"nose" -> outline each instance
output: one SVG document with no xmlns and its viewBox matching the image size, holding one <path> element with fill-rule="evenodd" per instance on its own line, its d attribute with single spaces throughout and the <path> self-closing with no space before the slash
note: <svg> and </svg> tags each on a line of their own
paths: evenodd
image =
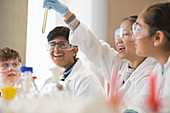
<svg viewBox="0 0 170 113">
<path fill-rule="evenodd" d="M 11 71 L 15 70 L 15 67 L 13 65 L 10 65 L 8 68 L 9 71 L 13 70 Z"/>
<path fill-rule="evenodd" d="M 59 45 L 57 43 L 54 48 L 54 52 L 56 50 L 60 50 Z"/>
<path fill-rule="evenodd" d="M 120 38 L 119 38 L 116 40 L 115 41 L 116 45 L 118 43 L 123 43 L 123 40 Z"/>
<path fill-rule="evenodd" d="M 15 70 L 13 66 L 11 64 L 8 69 L 10 71 L 14 71 Z"/>
</svg>

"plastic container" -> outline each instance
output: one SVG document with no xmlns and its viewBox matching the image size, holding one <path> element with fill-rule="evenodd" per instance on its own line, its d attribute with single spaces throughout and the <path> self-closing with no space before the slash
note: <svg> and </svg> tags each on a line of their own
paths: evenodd
<svg viewBox="0 0 170 113">
<path fill-rule="evenodd" d="M 27 99 L 37 98 L 39 96 L 39 92 L 37 87 L 34 81 L 32 76 L 33 70 L 33 68 L 32 67 L 28 67 L 22 66 L 20 69 L 21 74 L 20 77 L 14 86 L 18 90 L 15 98 L 18 99 L 24 98 Z"/>
</svg>

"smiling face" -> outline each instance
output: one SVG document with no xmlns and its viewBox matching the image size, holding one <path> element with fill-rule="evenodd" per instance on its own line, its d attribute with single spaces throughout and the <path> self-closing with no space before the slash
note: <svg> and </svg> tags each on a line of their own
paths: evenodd
<svg viewBox="0 0 170 113">
<path fill-rule="evenodd" d="M 136 53 L 134 41 L 128 41 L 130 40 L 124 41 L 121 40 L 121 39 L 117 39 L 119 40 L 115 43 L 116 45 L 117 50 L 119 53 L 119 57 L 122 59 L 128 59 L 126 60 L 133 59 L 136 55 Z M 128 30 L 132 30 L 132 22 L 130 20 L 126 20 L 122 22 L 120 26 L 120 28 Z"/>
<path fill-rule="evenodd" d="M 18 59 L 10 59 L 6 61 L 0 61 L 0 87 L 3 87 L 7 85 L 12 85 L 18 80 L 19 76 L 19 69 L 20 65 L 18 64 L 20 64 Z"/>
<path fill-rule="evenodd" d="M 65 68 L 67 70 L 74 62 L 74 57 L 76 56 L 78 49 L 79 48 L 75 47 L 71 50 L 63 49 L 61 49 L 57 46 L 59 45 L 55 45 L 55 46 L 54 50 L 50 51 L 50 57 L 52 60 L 57 66 Z M 58 43 L 62 41 L 69 41 L 63 36 L 58 36 L 54 38 L 52 38 L 54 39 L 50 41 L 56 41 L 54 42 Z"/>
</svg>

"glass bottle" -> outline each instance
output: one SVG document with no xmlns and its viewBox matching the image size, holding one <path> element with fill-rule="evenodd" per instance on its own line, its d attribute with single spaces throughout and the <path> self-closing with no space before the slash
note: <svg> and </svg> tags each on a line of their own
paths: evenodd
<svg viewBox="0 0 170 113">
<path fill-rule="evenodd" d="M 22 66 L 20 69 L 21 74 L 20 77 L 14 86 L 18 90 L 16 95 L 16 99 L 22 99 L 20 98 L 30 99 L 37 98 L 39 96 L 39 92 L 37 87 L 33 80 L 32 76 L 33 70 L 33 68 L 32 67 L 28 67 Z"/>
</svg>

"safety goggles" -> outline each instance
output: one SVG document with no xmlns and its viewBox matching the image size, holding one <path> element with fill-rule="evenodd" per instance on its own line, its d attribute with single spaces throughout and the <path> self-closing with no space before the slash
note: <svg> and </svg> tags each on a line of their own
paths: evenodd
<svg viewBox="0 0 170 113">
<path fill-rule="evenodd" d="M 149 29 L 145 28 L 147 27 L 142 26 L 135 22 L 132 26 L 133 32 L 133 36 L 134 34 L 135 39 L 141 39 L 141 38 L 149 36 L 155 33 L 158 29 L 159 28 L 151 27 L 150 28 L 150 32 L 152 33 L 149 33 Z"/>
<path fill-rule="evenodd" d="M 22 63 L 12 60 L 8 60 L 10 61 L 4 61 L 0 63 L 0 73 L 12 71 L 15 71 L 19 72 L 21 64 Z"/>
<path fill-rule="evenodd" d="M 56 50 L 56 47 L 55 46 L 57 45 L 59 49 L 64 50 L 71 50 L 75 47 L 68 42 L 70 41 L 61 41 L 57 43 L 56 44 L 56 40 L 51 40 L 53 41 L 49 41 L 47 45 L 47 49 L 48 51 L 52 51 Z"/>
<path fill-rule="evenodd" d="M 136 39 L 140 39 L 145 37 L 150 36 L 156 33 L 157 30 L 159 30 L 163 32 L 164 32 L 164 34 L 168 37 L 170 37 L 170 33 L 168 31 L 164 30 L 160 30 L 159 28 L 155 27 L 150 27 L 149 31 L 146 27 L 142 26 L 135 22 L 132 27 L 134 36 Z"/>
<path fill-rule="evenodd" d="M 119 28 L 121 29 L 117 29 L 115 32 L 115 43 L 117 43 L 119 39 L 123 41 L 134 41 L 134 39 L 132 37 L 133 32 L 130 30 Z"/>
</svg>

